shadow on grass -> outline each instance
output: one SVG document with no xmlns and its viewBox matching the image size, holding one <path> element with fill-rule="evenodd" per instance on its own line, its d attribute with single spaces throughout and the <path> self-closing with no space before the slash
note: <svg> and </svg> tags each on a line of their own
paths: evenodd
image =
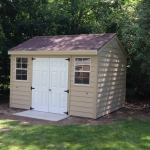
<svg viewBox="0 0 150 150">
<path fill-rule="evenodd" d="M 62 126 L 43 126 L 22 125 L 18 122 L 14 121 L 2 120 L 0 123 L 0 149 L 4 150 L 13 149 L 18 149 L 18 150 L 22 149 L 26 150 L 27 149 L 31 150 L 34 149 L 38 150 L 49 149 L 65 149 L 82 150 L 86 149 L 92 150 L 96 149 L 103 150 L 123 150 L 130 149 L 134 150 L 141 149 L 150 149 L 150 132 L 149 128 L 150 124 L 150 121 L 146 121 L 144 122 L 136 120 L 130 121 L 119 121 L 116 125 L 94 126 L 81 125 L 75 126 L 76 125 Z M 7 132 L 2 131 L 1 129 L 5 128 L 8 127 L 12 129 Z"/>
</svg>

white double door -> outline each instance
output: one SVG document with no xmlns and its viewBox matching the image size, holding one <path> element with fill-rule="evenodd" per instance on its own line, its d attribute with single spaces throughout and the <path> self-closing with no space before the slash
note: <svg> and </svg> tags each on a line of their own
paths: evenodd
<svg viewBox="0 0 150 150">
<path fill-rule="evenodd" d="M 32 86 L 33 90 L 32 88 L 32 107 L 34 110 L 48 112 L 63 114 L 65 113 L 63 112 L 67 112 L 67 92 L 65 92 L 68 88 L 68 61 L 64 59 L 67 59 L 65 58 L 35 58 L 35 60 L 33 60 L 33 69 Z"/>
</svg>

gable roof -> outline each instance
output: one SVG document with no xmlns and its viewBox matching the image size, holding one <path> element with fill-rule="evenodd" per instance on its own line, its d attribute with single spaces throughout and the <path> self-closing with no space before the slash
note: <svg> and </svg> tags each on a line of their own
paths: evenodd
<svg viewBox="0 0 150 150">
<path fill-rule="evenodd" d="M 109 33 L 105 34 L 90 34 L 72 35 L 68 35 L 50 36 L 37 36 L 30 39 L 10 49 L 9 51 L 59 51 L 64 50 L 62 51 L 79 50 L 97 50 L 102 47 L 111 39 L 117 34 L 114 33 Z"/>
</svg>

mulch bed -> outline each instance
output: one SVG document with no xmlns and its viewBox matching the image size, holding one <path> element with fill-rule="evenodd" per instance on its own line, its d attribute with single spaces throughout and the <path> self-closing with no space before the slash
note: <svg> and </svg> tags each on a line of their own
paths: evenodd
<svg viewBox="0 0 150 150">
<path fill-rule="evenodd" d="M 24 111 L 23 109 L 11 108 L 9 108 L 9 104 L 7 103 L 1 103 L 0 106 L 0 120 L 4 120 L 6 119 L 14 121 L 18 121 L 22 124 L 42 125 L 71 125 L 69 124 L 77 125 L 81 125 L 79 124 L 86 125 L 100 125 L 113 124 L 119 119 L 126 119 L 130 120 L 135 119 L 139 119 L 144 121 L 146 120 L 150 120 L 150 101 L 145 101 L 141 102 L 128 101 L 130 102 L 126 102 L 125 107 L 118 110 L 109 114 L 99 118 L 95 120 L 95 119 L 84 118 L 80 117 L 75 117 L 71 116 L 67 118 L 57 122 L 43 120 L 30 118 L 17 116 L 11 115 L 18 112 Z"/>
</svg>

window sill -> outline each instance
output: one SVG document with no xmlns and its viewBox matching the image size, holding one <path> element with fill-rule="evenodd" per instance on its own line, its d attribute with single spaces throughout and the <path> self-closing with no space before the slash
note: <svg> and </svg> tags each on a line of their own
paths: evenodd
<svg viewBox="0 0 150 150">
<path fill-rule="evenodd" d="M 90 84 L 74 84 L 72 85 L 81 86 L 90 86 Z"/>
<path fill-rule="evenodd" d="M 13 80 L 16 82 L 30 82 L 27 80 Z"/>
</svg>

